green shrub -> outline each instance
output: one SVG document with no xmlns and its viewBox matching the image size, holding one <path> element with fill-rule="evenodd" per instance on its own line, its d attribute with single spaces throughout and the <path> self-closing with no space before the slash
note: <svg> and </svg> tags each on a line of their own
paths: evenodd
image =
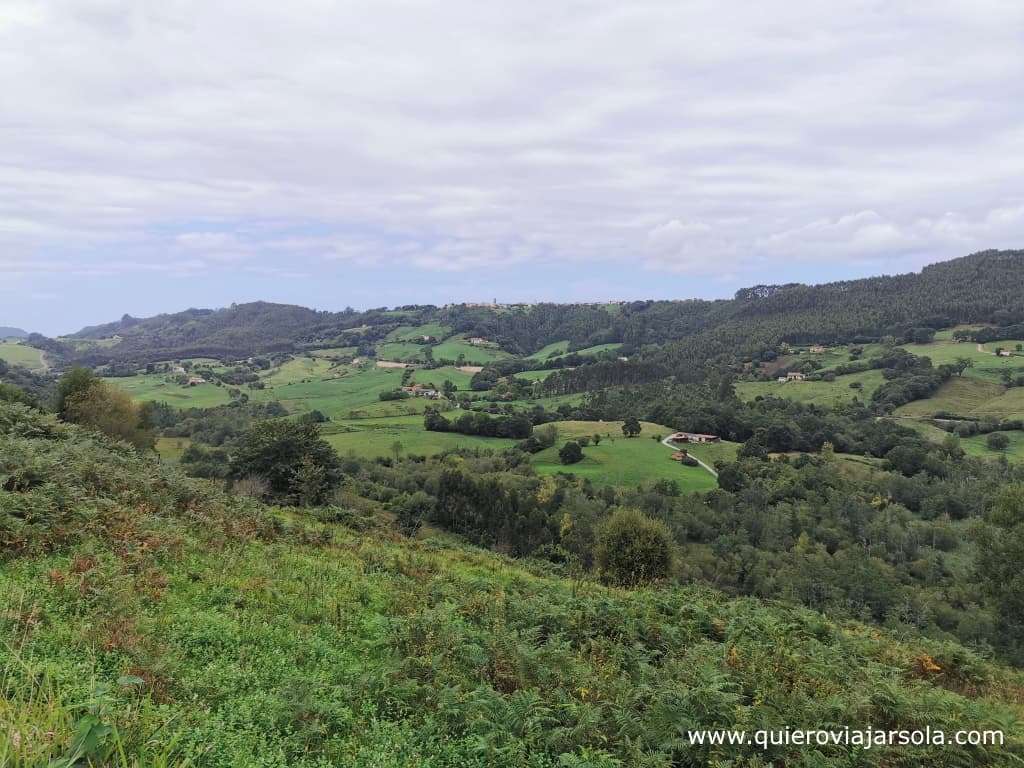
<svg viewBox="0 0 1024 768">
<path fill-rule="evenodd" d="M 603 577 L 615 583 L 625 586 L 632 586 L 665 578 L 669 575 L 673 562 L 671 533 L 663 523 L 650 519 L 637 510 L 621 509 L 609 516 L 598 528 L 595 554 L 597 563 Z"/>
</svg>

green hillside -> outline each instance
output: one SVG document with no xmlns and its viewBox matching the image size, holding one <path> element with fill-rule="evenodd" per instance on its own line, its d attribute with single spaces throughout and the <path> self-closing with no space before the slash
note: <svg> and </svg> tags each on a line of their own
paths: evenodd
<svg viewBox="0 0 1024 768">
<path fill-rule="evenodd" d="M 0 338 L 0 359 L 10 364 L 24 367 L 30 370 L 37 371 L 45 368 L 41 351 L 16 341 L 4 341 Z"/>
<path fill-rule="evenodd" d="M 0 763 L 12 766 L 247 766 L 311 768 L 336 765 L 521 767 L 697 765 L 793 766 L 1008 765 L 1019 763 L 1024 678 L 960 646 L 833 620 L 806 609 L 727 596 L 703 587 L 669 586 L 625 590 L 574 577 L 555 564 L 506 558 L 429 532 L 413 540 L 392 531 L 379 501 L 357 495 L 357 483 L 346 487 L 347 507 L 285 510 L 226 494 L 210 482 L 185 479 L 163 464 L 21 407 L 0 405 L 0 596 Z M 1004 729 L 1008 747 L 893 748 L 695 746 L 685 739 L 687 729 L 704 727 L 777 728 L 798 727 Z"/>
</svg>

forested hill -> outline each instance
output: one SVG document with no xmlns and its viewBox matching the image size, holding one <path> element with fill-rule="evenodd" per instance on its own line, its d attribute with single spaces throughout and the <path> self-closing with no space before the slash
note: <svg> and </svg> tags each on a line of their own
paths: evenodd
<svg viewBox="0 0 1024 768">
<path fill-rule="evenodd" d="M 28 332 L 16 327 L 0 326 L 0 339 L 9 338 L 25 338 L 28 336 Z"/>
<path fill-rule="evenodd" d="M 319 346 L 372 344 L 400 325 L 440 322 L 457 332 L 486 337 L 512 353 L 529 354 L 554 341 L 568 340 L 573 348 L 615 342 L 623 343 L 629 355 L 647 345 L 667 345 L 661 353 L 666 362 L 680 363 L 726 353 L 753 354 L 781 343 L 833 343 L 901 334 L 916 326 L 938 328 L 966 322 L 1008 324 L 1024 321 L 1024 251 L 988 251 L 925 267 L 920 273 L 876 277 L 818 285 L 757 286 L 738 291 L 733 300 L 644 301 L 621 304 L 546 304 L 503 306 L 411 306 L 388 310 L 328 312 L 260 301 L 217 310 L 197 309 L 145 319 L 126 316 L 115 323 L 83 329 L 71 340 L 117 339 L 116 343 L 82 349 L 82 345 L 48 346 L 47 351 L 58 357 L 93 364 L 120 360 L 142 362 L 189 356 L 236 357 Z"/>
</svg>

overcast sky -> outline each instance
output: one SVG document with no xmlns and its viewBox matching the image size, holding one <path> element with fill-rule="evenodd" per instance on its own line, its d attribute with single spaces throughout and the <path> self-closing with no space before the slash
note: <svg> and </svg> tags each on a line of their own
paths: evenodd
<svg viewBox="0 0 1024 768">
<path fill-rule="evenodd" d="M 903 271 L 989 247 L 1024 247 L 1024 1 L 1004 0 L 923 3 L 645 0 L 590 2 L 239 0 L 1 0 L 0 5 L 0 322 L 52 334 L 119 317 L 261 299 L 332 309 L 460 300 L 559 300 L 730 295 L 738 287 L 762 282 L 811 281 Z"/>
</svg>

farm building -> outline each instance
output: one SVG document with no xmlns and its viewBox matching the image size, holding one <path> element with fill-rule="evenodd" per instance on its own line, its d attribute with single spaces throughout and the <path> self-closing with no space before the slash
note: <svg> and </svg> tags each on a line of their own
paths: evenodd
<svg viewBox="0 0 1024 768">
<path fill-rule="evenodd" d="M 688 457 L 688 452 L 683 449 L 679 449 L 681 450 L 674 451 L 671 455 L 672 460 L 677 461 L 681 461 Z"/>
<path fill-rule="evenodd" d="M 826 350 L 825 346 L 818 344 L 820 345 L 815 345 L 811 346 L 809 351 L 813 354 L 823 354 Z"/>
<path fill-rule="evenodd" d="M 402 391 L 416 397 L 424 397 L 430 399 L 437 399 L 441 397 L 441 393 L 435 389 L 416 384 L 411 386 L 405 386 L 401 387 Z"/>
<path fill-rule="evenodd" d="M 777 378 L 777 382 L 782 383 L 786 383 L 789 379 L 785 376 L 782 376 Z"/>
<path fill-rule="evenodd" d="M 691 443 L 712 443 L 719 442 L 721 438 L 715 435 L 699 433 L 677 432 L 669 436 L 670 442 Z"/>
<path fill-rule="evenodd" d="M 804 381 L 806 377 L 804 373 L 798 372 L 789 372 L 786 376 L 787 381 Z"/>
<path fill-rule="evenodd" d="M 194 376 L 190 376 L 187 381 L 187 385 L 190 387 L 205 384 L 206 380 L 200 377 Z"/>
<path fill-rule="evenodd" d="M 1013 353 L 1009 350 L 1005 349 L 1000 349 L 997 354 L 1001 357 L 1011 357 Z"/>
<path fill-rule="evenodd" d="M 468 343 L 475 346 L 482 346 L 488 344 L 488 342 L 486 339 L 479 337 L 472 337 L 467 339 Z"/>
</svg>

